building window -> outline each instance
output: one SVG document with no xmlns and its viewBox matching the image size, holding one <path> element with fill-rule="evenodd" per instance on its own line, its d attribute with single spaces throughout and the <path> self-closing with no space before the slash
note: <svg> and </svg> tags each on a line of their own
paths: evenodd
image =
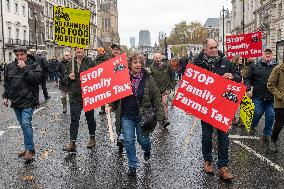
<svg viewBox="0 0 284 189">
<path fill-rule="evenodd" d="M 25 29 L 23 32 L 23 40 L 26 41 L 26 37 L 27 33 Z"/>
<path fill-rule="evenodd" d="M 12 52 L 9 52 L 9 62 L 13 61 L 12 60 Z"/>
<path fill-rule="evenodd" d="M 19 29 L 17 27 L 16 32 L 16 39 L 19 39 Z"/>
<path fill-rule="evenodd" d="M 279 3 L 278 6 L 278 15 L 281 16 L 282 14 L 282 3 Z"/>
<path fill-rule="evenodd" d="M 10 11 L 10 0 L 6 0 L 7 8 L 8 11 Z"/>
<path fill-rule="evenodd" d="M 18 3 L 15 3 L 15 13 L 18 14 Z"/>
<path fill-rule="evenodd" d="M 11 39 L 12 33 L 12 32 L 11 29 L 12 31 L 11 27 L 8 27 L 8 39 Z"/>
<path fill-rule="evenodd" d="M 49 3 L 45 2 L 45 16 L 48 16 L 48 4 Z"/>
<path fill-rule="evenodd" d="M 26 13 L 25 6 L 22 6 L 23 14 L 24 18 L 26 15 Z"/>
</svg>

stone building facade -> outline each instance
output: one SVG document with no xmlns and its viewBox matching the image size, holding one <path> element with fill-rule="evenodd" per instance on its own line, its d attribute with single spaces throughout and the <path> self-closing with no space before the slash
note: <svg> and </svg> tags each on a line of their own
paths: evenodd
<svg viewBox="0 0 284 189">
<path fill-rule="evenodd" d="M 97 0 L 97 46 L 100 47 L 100 46 L 104 47 L 108 50 L 110 48 L 111 44 L 115 43 L 119 44 L 120 43 L 120 39 L 118 31 L 118 17 L 117 0 Z"/>
</svg>

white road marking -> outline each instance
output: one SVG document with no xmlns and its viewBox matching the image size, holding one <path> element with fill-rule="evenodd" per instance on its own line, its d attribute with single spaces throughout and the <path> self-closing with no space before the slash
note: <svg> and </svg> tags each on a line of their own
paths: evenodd
<svg viewBox="0 0 284 189">
<path fill-rule="evenodd" d="M 5 132 L 6 131 L 0 131 L 0 136 L 2 136 Z"/>
<path fill-rule="evenodd" d="M 35 114 L 42 110 L 46 108 L 45 106 L 43 107 L 41 107 L 37 109 L 32 113 Z"/>
<path fill-rule="evenodd" d="M 9 126 L 8 129 L 18 129 L 22 127 L 19 126 Z"/>
<path fill-rule="evenodd" d="M 234 139 L 249 139 L 260 140 L 260 138 L 255 136 L 247 136 L 233 135 L 229 135 L 229 138 Z"/>
<path fill-rule="evenodd" d="M 233 142 L 241 146 L 246 149 L 246 150 L 250 152 L 256 156 L 263 161 L 267 163 L 271 166 L 275 168 L 277 170 L 281 172 L 284 172 L 284 169 L 278 165 L 274 163 L 270 160 L 266 158 L 252 149 L 241 142 L 239 141 L 234 140 Z"/>
</svg>

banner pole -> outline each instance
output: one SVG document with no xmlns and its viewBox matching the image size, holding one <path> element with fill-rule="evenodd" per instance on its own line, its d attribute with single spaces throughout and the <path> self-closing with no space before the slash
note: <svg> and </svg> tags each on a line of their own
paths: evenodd
<svg viewBox="0 0 284 189">
<path fill-rule="evenodd" d="M 190 127 L 189 132 L 189 133 L 186 138 L 184 144 L 184 150 L 186 150 L 189 143 L 194 130 L 196 126 L 198 120 L 199 120 L 196 116 L 195 119 L 193 121 L 193 125 Z"/>
<path fill-rule="evenodd" d="M 74 57 L 75 59 L 74 54 L 74 50 L 72 46 L 71 49 L 71 57 L 72 61 L 70 62 L 72 62 L 71 69 L 71 74 L 75 75 L 74 74 L 74 68 L 75 70 L 74 65 Z"/>
<path fill-rule="evenodd" d="M 107 114 L 107 119 L 109 131 L 109 134 L 111 143 L 115 142 L 114 141 L 114 135 L 112 127 L 112 124 L 110 112 L 110 107 L 107 103 L 105 106 Z"/>
</svg>

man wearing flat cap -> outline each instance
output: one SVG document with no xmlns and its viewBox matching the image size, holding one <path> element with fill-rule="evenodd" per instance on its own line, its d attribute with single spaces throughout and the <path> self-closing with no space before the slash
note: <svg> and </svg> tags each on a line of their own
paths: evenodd
<svg viewBox="0 0 284 189">
<path fill-rule="evenodd" d="M 265 126 L 263 130 L 263 134 L 262 139 L 268 142 L 270 139 L 272 133 L 272 129 L 275 117 L 275 114 L 273 106 L 274 98 L 273 94 L 268 90 L 267 85 L 268 80 L 271 73 L 273 69 L 277 64 L 273 59 L 273 53 L 271 49 L 266 49 L 263 53 L 262 59 L 259 61 L 251 65 L 248 73 L 248 77 L 246 78 L 247 92 L 248 96 L 252 97 L 253 102 L 255 107 L 250 133 L 251 135 L 255 135 L 256 129 L 257 124 L 258 125 L 259 121 L 265 112 Z"/>
<path fill-rule="evenodd" d="M 36 63 L 33 57 L 27 55 L 27 49 L 20 47 L 16 47 L 13 52 L 15 53 L 16 59 L 5 67 L 4 78 L 4 84 L 3 103 L 5 107 L 8 107 L 8 101 L 12 102 L 11 103 L 11 108 L 13 108 L 17 118 L 19 124 L 20 124 L 24 137 L 24 142 L 25 150 L 18 153 L 18 156 L 22 158 L 27 161 L 34 159 L 35 151 L 33 139 L 33 135 L 32 120 L 33 110 L 38 106 L 39 102 L 39 86 L 42 75 L 42 71 L 40 65 Z"/>
</svg>

